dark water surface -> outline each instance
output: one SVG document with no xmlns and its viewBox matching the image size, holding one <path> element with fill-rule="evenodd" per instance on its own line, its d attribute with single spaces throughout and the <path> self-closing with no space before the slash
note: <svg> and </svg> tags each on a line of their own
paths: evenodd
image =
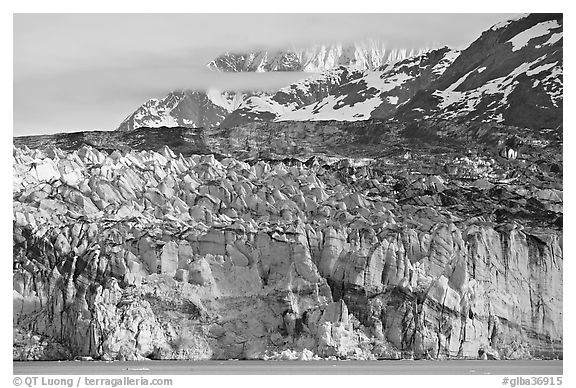
<svg viewBox="0 0 576 388">
<path fill-rule="evenodd" d="M 17 375 L 139 375 L 193 375 L 204 374 L 213 375 L 224 374 L 252 375 L 261 374 L 265 375 L 286 374 L 319 374 L 414 375 L 554 375 L 563 374 L 563 361 L 519 360 L 496 361 L 474 360 L 450 360 L 436 361 L 414 360 L 352 361 L 221 361 L 213 360 L 211 361 L 129 361 L 125 362 L 81 361 L 66 361 L 62 362 L 52 361 L 13 362 L 13 373 Z"/>
</svg>

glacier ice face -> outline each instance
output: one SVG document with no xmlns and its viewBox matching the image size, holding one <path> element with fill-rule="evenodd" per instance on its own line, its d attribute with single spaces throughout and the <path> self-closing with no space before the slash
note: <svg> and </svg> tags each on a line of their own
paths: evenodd
<svg viewBox="0 0 576 388">
<path fill-rule="evenodd" d="M 371 160 L 316 159 L 316 163 L 262 161 L 250 164 L 231 158 L 216 160 L 213 155 L 178 156 L 167 147 L 158 152 L 144 150 L 107 153 L 90 147 L 72 151 L 14 148 L 14 325 L 18 330 L 42 334 L 44 352 L 34 358 L 86 356 L 103 359 L 135 360 L 144 358 L 183 359 L 338 357 L 362 359 L 412 357 L 476 357 L 482 352 L 507 358 L 552 357 L 562 352 L 562 232 L 550 227 L 528 227 L 514 220 L 496 222 L 486 217 L 462 217 L 450 203 L 458 203 L 461 208 L 490 201 L 489 189 L 466 190 L 457 175 L 407 175 Z M 474 176 L 494 179 L 495 164 L 461 159 L 460 174 L 468 168 Z M 534 197 L 553 210 L 562 199 L 561 191 L 547 189 L 521 195 Z M 508 197 L 507 191 L 522 190 L 522 185 L 501 186 L 490 195 Z M 460 199 L 453 189 L 483 198 L 477 202 Z M 63 174 L 73 166 L 81 174 L 72 181 Z M 28 353 L 18 350 L 15 357 L 26 359 Z M 45 345 L 47 337 L 55 346 Z"/>
</svg>

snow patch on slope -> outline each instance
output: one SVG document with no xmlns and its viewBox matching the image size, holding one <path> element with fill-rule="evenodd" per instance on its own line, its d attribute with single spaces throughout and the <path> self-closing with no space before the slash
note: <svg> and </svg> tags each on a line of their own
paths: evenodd
<svg viewBox="0 0 576 388">
<path fill-rule="evenodd" d="M 387 102 L 393 105 L 394 105 L 398 104 L 399 98 L 398 96 L 387 96 L 386 98 Z"/>
<path fill-rule="evenodd" d="M 524 18 L 528 16 L 530 14 L 523 14 L 516 17 L 497 23 L 491 27 L 491 30 L 497 30 L 503 28 L 507 26 L 513 22 L 517 21 Z"/>
<path fill-rule="evenodd" d="M 524 74 L 531 76 L 552 68 L 557 65 L 558 62 L 532 67 L 545 59 L 545 55 L 533 61 L 523 63 L 512 71 L 508 75 L 494 79 L 475 89 L 464 91 L 455 91 L 454 89 L 463 82 L 471 72 L 469 72 L 445 90 L 437 90 L 432 93 L 439 98 L 438 108 L 445 111 L 439 116 L 444 119 L 449 119 L 469 113 L 475 110 L 484 97 L 491 95 L 501 95 L 500 100 L 492 103 L 487 106 L 492 106 L 492 112 L 508 103 L 508 97 L 519 83 L 516 79 L 519 75 Z M 504 121 L 501 116 L 495 115 L 491 118 L 498 122 Z M 555 101 L 552 93 L 549 93 L 551 100 Z M 551 76 L 547 76 L 545 80 L 551 81 Z"/>
<path fill-rule="evenodd" d="M 270 112 L 276 115 L 280 115 L 284 113 L 289 108 L 278 103 L 272 99 L 266 96 L 261 97 L 259 96 L 252 96 L 245 101 L 240 107 L 245 108 L 255 112 Z"/>
<path fill-rule="evenodd" d="M 478 69 L 473 69 L 467 73 L 455 82 L 449 86 L 446 90 L 447 91 L 453 91 L 459 86 L 467 79 L 470 74 L 477 70 Z"/>
<path fill-rule="evenodd" d="M 528 29 L 518 34 L 506 42 L 512 43 L 512 51 L 517 51 L 527 45 L 529 41 L 535 38 L 546 35 L 553 29 L 561 27 L 559 23 L 555 20 L 551 20 L 539 23 Z"/>
<path fill-rule="evenodd" d="M 563 35 L 562 31 L 558 33 L 556 33 L 552 34 L 548 41 L 544 43 L 541 45 L 537 45 L 536 48 L 540 48 L 543 46 L 552 45 L 561 39 L 562 39 Z"/>
<path fill-rule="evenodd" d="M 276 118 L 274 121 L 300 121 L 309 120 L 313 121 L 324 120 L 337 120 L 356 121 L 369 119 L 373 111 L 383 103 L 380 94 L 391 90 L 400 86 L 407 81 L 414 78 L 403 72 L 393 75 L 383 74 L 379 72 L 367 72 L 359 79 L 352 81 L 347 84 L 349 88 L 356 84 L 361 84 L 362 93 L 355 96 L 365 97 L 365 100 L 348 103 L 344 101 L 351 98 L 348 94 L 338 95 L 330 95 L 326 98 L 316 103 L 292 111 L 288 111 Z M 398 97 L 390 97 L 389 103 L 398 104 Z"/>
<path fill-rule="evenodd" d="M 533 69 L 526 72 L 527 75 L 530 76 L 534 75 L 552 68 L 559 63 L 557 61 L 555 62 L 542 65 L 541 65 Z"/>
<path fill-rule="evenodd" d="M 444 56 L 432 69 L 432 73 L 439 76 L 439 75 L 443 74 L 448 67 L 460 56 L 461 52 L 460 50 L 449 50 Z"/>
<path fill-rule="evenodd" d="M 549 75 L 542 79 L 542 82 L 546 91 L 550 97 L 552 102 L 555 107 L 558 107 L 558 102 L 563 99 L 563 84 L 562 77 L 563 71 L 562 66 L 557 66 L 552 69 Z"/>
<path fill-rule="evenodd" d="M 212 103 L 225 109 L 226 111 L 231 112 L 239 107 L 242 102 L 246 97 L 245 93 L 237 92 L 235 93 L 225 92 L 215 89 L 208 89 L 206 92 L 207 97 Z"/>
<path fill-rule="evenodd" d="M 373 98 L 350 105 L 343 105 L 338 108 L 334 108 L 340 104 L 348 95 L 343 95 L 338 97 L 331 95 L 316 104 L 306 106 L 295 111 L 290 111 L 273 121 L 312 121 L 329 120 L 352 121 L 367 120 L 370 116 L 371 112 L 381 104 L 382 100 L 378 97 Z"/>
</svg>

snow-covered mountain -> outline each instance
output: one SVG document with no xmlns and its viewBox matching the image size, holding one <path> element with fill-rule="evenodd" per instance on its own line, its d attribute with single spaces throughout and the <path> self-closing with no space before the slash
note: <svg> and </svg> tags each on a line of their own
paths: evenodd
<svg viewBox="0 0 576 388">
<path fill-rule="evenodd" d="M 210 62 L 207 66 L 212 70 L 228 72 L 255 72 L 278 71 L 301 71 L 317 73 L 345 66 L 357 70 L 374 70 L 387 63 L 394 62 L 413 56 L 421 54 L 428 49 L 422 48 L 417 49 L 395 48 L 389 49 L 381 42 L 371 40 L 369 41 L 352 43 L 343 45 L 339 43 L 324 45 L 315 45 L 307 48 L 271 51 L 263 50 L 257 50 L 241 53 L 228 52 Z"/>
<path fill-rule="evenodd" d="M 394 113 L 397 107 L 409 100 L 415 93 L 425 87 L 442 74 L 457 56 L 458 52 L 445 48 L 386 65 L 375 71 L 362 71 L 357 77 L 353 77 L 349 82 L 343 83 L 334 88 L 328 96 L 314 103 L 287 112 L 275 120 L 277 121 L 313 121 L 326 120 L 357 121 L 369 119 L 375 111 Z"/>
<path fill-rule="evenodd" d="M 273 95 L 269 95 L 251 96 L 242 101 L 236 110 L 226 117 L 220 126 L 229 127 L 253 121 L 269 121 L 274 120 L 283 115 L 290 112 L 315 103 L 325 98 L 341 85 L 343 85 L 355 79 L 362 77 L 363 72 L 342 66 L 336 69 L 325 71 L 321 73 L 315 74 L 281 89 Z"/>
<path fill-rule="evenodd" d="M 394 118 L 401 121 L 425 120 L 428 126 L 443 120 L 489 122 L 532 128 L 553 128 L 562 124 L 563 92 L 563 15 L 533 14 L 497 24 L 485 32 L 467 48 L 461 52 L 446 48 L 410 55 L 406 52 L 387 52 L 376 44 L 359 49 L 358 44 L 347 49 L 341 45 L 319 48 L 305 52 L 287 51 L 271 54 L 265 51 L 246 54 L 226 54 L 209 63 L 210 68 L 221 71 L 269 71 L 294 70 L 319 71 L 307 78 L 282 88 L 275 93 L 248 92 L 190 91 L 173 92 L 161 100 L 150 100 L 124 121 L 119 129 L 128 130 L 140 127 L 178 126 L 197 127 L 232 127 L 255 121 L 310 121 L 329 120 L 352 121 Z"/>
<path fill-rule="evenodd" d="M 427 89 L 417 95 L 408 103 L 399 110 L 398 118 L 432 121 L 447 120 L 462 122 L 467 121 L 495 122 L 522 127 L 539 128 L 553 128 L 562 124 L 563 92 L 563 15 L 533 14 L 498 24 L 486 31 L 462 53 L 446 71 Z"/>
<path fill-rule="evenodd" d="M 221 124 L 226 116 L 231 116 L 227 122 L 236 124 L 253 120 L 271 120 L 276 118 L 280 113 L 314 103 L 327 96 L 334 87 L 348 82 L 352 76 L 361 77 L 359 70 L 372 70 L 425 51 L 424 49 L 415 50 L 401 49 L 387 50 L 382 43 L 373 41 L 347 45 L 337 44 L 310 47 L 306 49 L 270 52 L 266 51 L 256 51 L 240 54 L 227 53 L 210 62 L 207 66 L 214 71 L 245 72 L 282 71 L 302 71 L 316 73 L 304 80 L 288 86 L 275 93 L 273 100 L 269 94 L 258 91 L 241 92 L 209 90 L 205 92 L 188 90 L 172 92 L 163 99 L 152 99 L 146 102 L 120 124 L 118 130 L 128 130 L 144 127 L 178 126 L 191 127 L 213 127 Z"/>
<path fill-rule="evenodd" d="M 118 130 L 126 131 L 144 127 L 188 127 L 192 128 L 203 127 L 212 127 L 220 124 L 228 114 L 238 108 L 240 102 L 248 96 L 242 92 L 233 92 L 211 89 L 205 92 L 188 90 L 170 92 L 167 96 L 161 99 L 151 99 L 141 106 L 121 123 Z"/>
<path fill-rule="evenodd" d="M 230 127 L 252 121 L 314 121 L 327 120 L 356 121 L 369 119 L 374 111 L 380 115 L 393 114 L 398 106 L 404 103 L 417 92 L 438 78 L 455 59 L 459 53 L 446 47 L 400 61 L 384 65 L 374 71 L 362 71 L 343 66 L 308 78 L 281 89 L 273 96 L 252 97 L 245 100 L 224 121 L 221 126 Z"/>
</svg>

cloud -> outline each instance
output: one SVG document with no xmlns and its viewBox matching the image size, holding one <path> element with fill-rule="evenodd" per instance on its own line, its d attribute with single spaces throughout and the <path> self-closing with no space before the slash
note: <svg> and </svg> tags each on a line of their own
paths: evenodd
<svg viewBox="0 0 576 388">
<path fill-rule="evenodd" d="M 310 74 L 297 72 L 249 73 L 225 73 L 213 72 L 204 67 L 145 66 L 136 68 L 86 70 L 27 79 L 15 83 L 14 94 L 14 108 L 15 134 L 19 135 L 52 132 L 63 132 L 98 129 L 114 130 L 122 120 L 149 98 L 161 98 L 173 90 L 185 89 L 204 90 L 211 88 L 226 90 L 262 90 L 273 91 L 305 77 Z"/>
</svg>

